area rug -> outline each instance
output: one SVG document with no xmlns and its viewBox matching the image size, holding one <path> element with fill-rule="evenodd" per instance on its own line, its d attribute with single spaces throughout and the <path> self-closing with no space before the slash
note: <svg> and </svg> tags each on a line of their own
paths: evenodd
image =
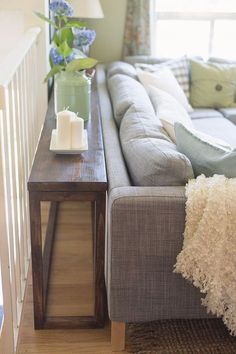
<svg viewBox="0 0 236 354">
<path fill-rule="evenodd" d="M 221 354 L 236 354 L 236 337 L 230 336 L 228 331 L 220 319 L 206 319 L 204 320 L 169 320 L 146 323 L 136 324 L 129 324 L 127 327 L 127 332 L 128 352 L 138 354 Z"/>
</svg>

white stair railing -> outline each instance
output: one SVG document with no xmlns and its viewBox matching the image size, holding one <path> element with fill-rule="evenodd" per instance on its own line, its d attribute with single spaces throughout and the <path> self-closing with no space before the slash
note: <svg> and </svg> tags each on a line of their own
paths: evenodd
<svg viewBox="0 0 236 354">
<path fill-rule="evenodd" d="M 38 77 L 37 69 L 38 65 L 37 39 L 40 32 L 40 28 L 33 28 L 26 32 L 15 48 L 9 55 L 1 67 L 0 72 L 0 176 L 3 179 L 0 184 L 4 188 L 0 195 L 1 201 L 0 205 L 5 209 L 0 210 L 2 223 L 0 225 L 1 238 L 5 245 L 7 245 L 9 265 L 2 263 L 1 266 L 3 274 L 8 272 L 10 286 L 11 308 L 6 308 L 7 301 L 4 301 L 4 295 L 3 293 L 4 309 L 4 313 L 11 313 L 12 322 L 10 330 L 13 332 L 14 345 L 16 345 L 25 289 L 30 256 L 30 239 L 27 183 L 37 144 L 40 134 L 44 118 L 40 113 L 39 100 L 39 92 L 38 88 L 42 79 Z M 0 251 L 0 261 L 1 259 L 1 249 Z"/>
</svg>

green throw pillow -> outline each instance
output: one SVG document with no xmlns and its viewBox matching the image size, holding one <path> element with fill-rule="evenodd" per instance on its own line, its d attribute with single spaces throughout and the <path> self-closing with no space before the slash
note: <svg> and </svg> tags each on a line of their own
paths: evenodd
<svg viewBox="0 0 236 354">
<path fill-rule="evenodd" d="M 236 87 L 236 65 L 230 64 L 226 64 L 208 63 L 200 62 L 196 60 L 190 60 L 191 74 L 191 84 L 190 99 L 192 107 L 210 108 L 236 107 L 235 99 Z"/>
</svg>

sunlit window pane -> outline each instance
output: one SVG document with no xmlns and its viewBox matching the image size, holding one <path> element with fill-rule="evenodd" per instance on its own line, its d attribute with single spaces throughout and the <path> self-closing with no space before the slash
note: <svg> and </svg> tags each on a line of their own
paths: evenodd
<svg viewBox="0 0 236 354">
<path fill-rule="evenodd" d="M 209 40 L 210 30 L 210 21 L 182 20 L 158 20 L 156 24 L 154 36 L 155 40 L 154 47 L 154 55 L 165 57 L 177 57 L 186 54 L 190 56 L 199 56 L 207 57 L 208 55 Z"/>
<path fill-rule="evenodd" d="M 225 12 L 231 13 L 236 11 L 236 0 L 156 0 L 155 3 L 156 11 L 158 12 L 162 11 L 173 12 L 222 12 L 227 13 Z"/>
<path fill-rule="evenodd" d="M 211 55 L 224 58 L 235 59 L 236 57 L 236 46 L 234 42 L 234 35 L 236 32 L 236 20 L 217 20 L 215 21 L 214 32 L 212 50 L 212 51 Z"/>
</svg>

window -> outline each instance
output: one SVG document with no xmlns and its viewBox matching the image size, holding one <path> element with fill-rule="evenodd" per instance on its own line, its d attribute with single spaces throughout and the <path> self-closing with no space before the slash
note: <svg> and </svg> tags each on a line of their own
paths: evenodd
<svg viewBox="0 0 236 354">
<path fill-rule="evenodd" d="M 205 58 L 213 56 L 232 59 L 236 59 L 236 46 L 235 42 L 236 30 L 236 0 L 154 0 L 154 15 L 152 40 L 153 55 L 165 57 L 176 57 L 185 54 L 192 56 L 201 56 Z"/>
</svg>

